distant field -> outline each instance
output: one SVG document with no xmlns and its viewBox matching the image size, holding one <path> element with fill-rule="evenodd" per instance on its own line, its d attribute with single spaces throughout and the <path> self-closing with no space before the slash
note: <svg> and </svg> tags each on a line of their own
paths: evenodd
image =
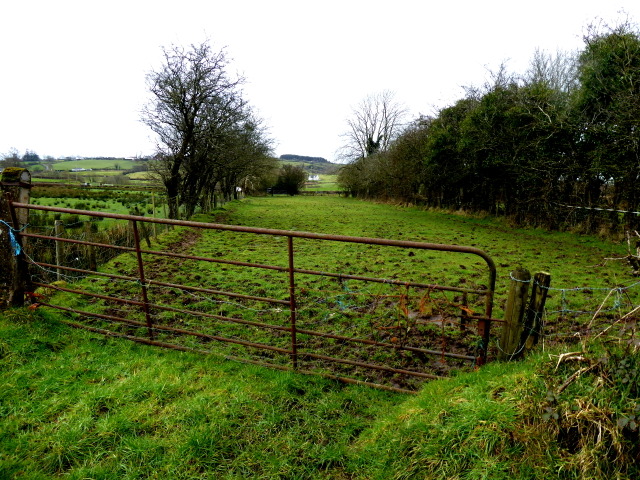
<svg viewBox="0 0 640 480">
<path fill-rule="evenodd" d="M 131 181 L 137 184 L 146 183 L 159 183 L 149 180 L 149 171 L 140 171 L 130 172 L 134 169 L 140 169 L 144 164 L 140 161 L 121 159 L 82 159 L 80 160 L 58 161 L 48 166 L 48 171 L 41 165 L 29 167 L 33 174 L 33 182 L 44 182 L 74 184 L 90 183 L 91 185 L 108 184 L 127 184 Z M 42 178 L 53 176 L 50 168 L 56 172 L 55 178 Z M 83 169 L 80 171 L 71 171 L 75 169 Z"/>
<path fill-rule="evenodd" d="M 104 169 L 124 170 L 133 168 L 138 163 L 132 160 L 116 159 L 84 159 L 78 160 L 57 162 L 52 165 L 55 170 L 68 171 L 77 168 L 81 168 L 97 170 Z"/>
<path fill-rule="evenodd" d="M 32 179 L 33 184 L 34 183 L 62 183 L 66 180 L 62 179 L 46 178 L 41 178 L 37 177 Z"/>
<path fill-rule="evenodd" d="M 129 189 L 120 190 L 116 188 L 105 189 L 97 188 L 81 188 L 70 186 L 48 186 L 40 185 L 32 190 L 31 204 L 83 210 L 89 210 L 121 214 L 137 214 L 157 216 L 163 216 L 163 203 L 162 196 L 152 192 Z M 31 218 L 36 218 L 35 225 L 53 224 L 53 214 L 40 214 L 35 211 L 31 213 Z M 115 220 L 107 219 L 100 222 L 100 228 L 105 228 L 118 222 Z M 70 219 L 63 215 L 61 220 L 73 223 L 78 220 Z"/>
<path fill-rule="evenodd" d="M 130 179 L 135 180 L 144 180 L 153 181 L 157 183 L 160 183 L 160 179 L 155 175 L 151 172 L 145 171 L 141 172 L 134 172 L 127 175 Z"/>
<path fill-rule="evenodd" d="M 304 189 L 304 190 L 309 191 L 336 191 L 340 190 L 340 189 L 336 182 L 337 178 L 337 175 L 330 175 L 320 174 L 319 176 L 320 180 L 315 182 L 308 182 Z"/>
</svg>

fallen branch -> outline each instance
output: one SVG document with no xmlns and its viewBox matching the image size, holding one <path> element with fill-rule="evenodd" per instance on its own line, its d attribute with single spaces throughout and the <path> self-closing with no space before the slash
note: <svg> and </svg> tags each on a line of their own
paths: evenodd
<svg viewBox="0 0 640 480">
<path fill-rule="evenodd" d="M 555 370 L 556 371 L 562 362 L 571 360 L 582 361 L 588 361 L 585 357 L 581 355 L 583 351 L 579 351 L 577 352 L 569 352 L 561 354 L 558 357 L 558 361 L 556 365 Z"/>
<path fill-rule="evenodd" d="M 568 387 L 569 385 L 583 374 L 591 370 L 596 367 L 598 363 L 585 367 L 583 367 L 575 372 L 558 388 L 557 393 L 558 395 Z"/>
</svg>

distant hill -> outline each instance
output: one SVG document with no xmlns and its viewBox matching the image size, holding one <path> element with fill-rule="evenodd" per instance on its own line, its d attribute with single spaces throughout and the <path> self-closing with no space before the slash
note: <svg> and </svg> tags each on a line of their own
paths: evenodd
<svg viewBox="0 0 640 480">
<path fill-rule="evenodd" d="M 311 173 L 318 173 L 333 174 L 337 166 L 322 157 L 315 157 L 291 154 L 284 154 L 279 157 L 279 161 L 290 163 L 301 163 L 305 170 Z"/>
<path fill-rule="evenodd" d="M 315 157 L 298 155 L 290 154 L 285 154 L 278 157 L 282 160 L 291 161 L 303 162 L 318 163 L 330 163 L 325 158 L 321 157 Z"/>
</svg>

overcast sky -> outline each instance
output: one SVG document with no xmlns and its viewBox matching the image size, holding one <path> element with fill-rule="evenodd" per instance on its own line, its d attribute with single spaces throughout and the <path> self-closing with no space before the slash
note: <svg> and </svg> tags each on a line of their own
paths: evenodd
<svg viewBox="0 0 640 480">
<path fill-rule="evenodd" d="M 504 60 L 511 71 L 523 74 L 536 48 L 551 52 L 581 50 L 585 27 L 599 18 L 614 24 L 628 15 L 633 22 L 640 22 L 640 0 L 538 0 L 534 2 L 455 0 L 432 2 L 425 0 L 326 0 L 322 2 L 271 0 L 129 0 L 125 1 L 15 0 L 0 5 L 0 154 L 29 149 L 43 156 L 134 156 L 154 153 L 154 140 L 149 129 L 140 122 L 140 110 L 148 98 L 145 75 L 161 65 L 162 46 L 199 44 L 209 38 L 215 50 L 226 46 L 232 69 L 248 79 L 244 89 L 248 100 L 270 128 L 277 156 L 287 153 L 334 159 L 353 107 L 368 95 L 390 89 L 414 116 L 431 113 L 463 97 L 463 86 L 482 84 Z"/>
</svg>

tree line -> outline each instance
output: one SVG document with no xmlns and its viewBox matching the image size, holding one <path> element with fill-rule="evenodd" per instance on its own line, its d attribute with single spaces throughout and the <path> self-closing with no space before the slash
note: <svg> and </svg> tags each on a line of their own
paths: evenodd
<svg viewBox="0 0 640 480">
<path fill-rule="evenodd" d="M 421 116 L 399 129 L 398 119 L 403 110 L 388 94 L 366 98 L 351 122 L 345 150 L 349 161 L 341 170 L 338 182 L 349 194 L 360 197 L 389 199 L 447 209 L 460 209 L 508 216 L 519 223 L 557 229 L 578 227 L 586 231 L 594 231 L 604 226 L 616 228 L 621 224 L 634 229 L 640 228 L 639 215 L 599 209 L 637 212 L 640 208 L 638 182 L 640 178 L 640 37 L 637 27 L 628 21 L 615 26 L 597 25 L 586 28 L 583 48 L 580 52 L 550 54 L 540 51 L 535 53 L 526 72 L 517 76 L 502 66 L 483 87 L 467 87 L 462 98 L 431 116 Z"/>
</svg>

